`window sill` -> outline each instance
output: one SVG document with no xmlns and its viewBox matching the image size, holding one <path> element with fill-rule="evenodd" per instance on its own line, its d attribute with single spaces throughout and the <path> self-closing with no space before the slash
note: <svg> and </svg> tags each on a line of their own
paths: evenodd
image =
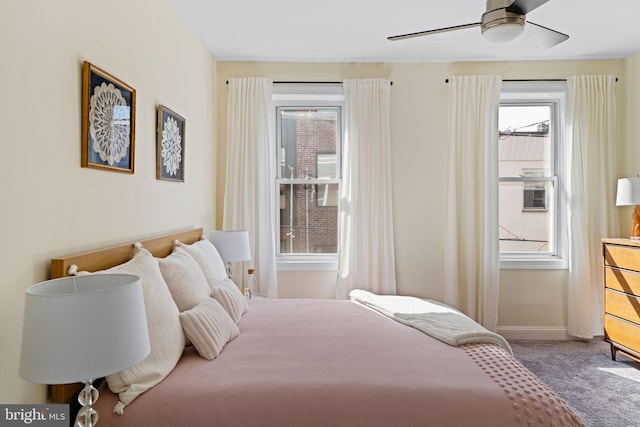
<svg viewBox="0 0 640 427">
<path fill-rule="evenodd" d="M 280 257 L 276 259 L 276 271 L 337 271 L 338 265 L 337 257 L 328 257 L 309 259 L 306 257 Z"/>
<path fill-rule="evenodd" d="M 500 270 L 516 269 L 539 270 L 549 270 L 568 269 L 569 267 L 567 259 L 535 259 L 513 258 L 509 259 L 500 259 Z"/>
</svg>

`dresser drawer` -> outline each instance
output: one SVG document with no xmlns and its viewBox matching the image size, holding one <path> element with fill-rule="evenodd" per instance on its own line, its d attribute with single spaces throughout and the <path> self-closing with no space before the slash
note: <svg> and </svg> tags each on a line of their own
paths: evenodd
<svg viewBox="0 0 640 427">
<path fill-rule="evenodd" d="M 604 271 L 605 283 L 605 287 L 636 295 L 640 297 L 640 273 L 609 267 L 605 267 Z"/>
<path fill-rule="evenodd" d="M 640 271 L 640 247 L 624 246 L 605 244 L 604 247 L 604 262 L 605 266 L 612 266 L 631 270 Z"/>
<path fill-rule="evenodd" d="M 612 315 L 622 318 L 640 325 L 640 298 L 623 293 L 607 289 L 605 292 L 605 312 Z"/>
<path fill-rule="evenodd" d="M 604 321 L 605 331 L 605 338 L 614 342 L 615 343 L 619 343 L 628 348 L 635 349 L 640 349 L 640 326 L 612 317 L 609 315 L 605 315 Z"/>
</svg>

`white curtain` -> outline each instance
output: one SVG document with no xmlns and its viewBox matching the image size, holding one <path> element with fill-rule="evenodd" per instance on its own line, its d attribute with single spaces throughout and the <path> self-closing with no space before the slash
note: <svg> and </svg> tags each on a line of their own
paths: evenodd
<svg viewBox="0 0 640 427">
<path fill-rule="evenodd" d="M 499 272 L 498 198 L 497 190 L 498 186 L 498 114 L 502 79 L 498 76 L 454 76 L 449 81 L 449 157 L 447 219 L 445 241 L 445 281 L 444 302 L 456 307 L 489 329 L 495 331 L 497 327 Z"/>
<path fill-rule="evenodd" d="M 615 133 L 616 120 L 614 87 L 615 76 L 572 76 L 567 79 L 569 92 L 571 133 L 572 140 L 569 146 L 570 171 L 569 184 L 569 217 L 570 263 L 568 302 L 568 331 L 572 336 L 588 339 L 603 333 L 602 249 L 601 238 L 618 235 L 618 227 L 615 205 L 616 174 Z"/>
<path fill-rule="evenodd" d="M 345 135 L 342 162 L 342 178 L 339 223 L 339 259 L 336 298 L 347 298 L 350 290 L 358 288 L 381 294 L 396 294 L 392 201 L 390 111 L 390 81 L 379 79 L 344 80 L 345 108 Z"/>
<path fill-rule="evenodd" d="M 275 175 L 275 145 L 271 104 L 273 81 L 263 78 L 235 78 L 229 80 L 227 156 L 226 184 L 224 201 L 223 230 L 248 230 L 251 244 L 252 260 L 248 263 L 254 267 L 260 294 L 273 298 L 277 297 L 277 283 L 275 253 L 275 205 L 273 184 Z M 244 273 L 241 278 L 234 277 L 235 281 L 244 281 Z"/>
</svg>

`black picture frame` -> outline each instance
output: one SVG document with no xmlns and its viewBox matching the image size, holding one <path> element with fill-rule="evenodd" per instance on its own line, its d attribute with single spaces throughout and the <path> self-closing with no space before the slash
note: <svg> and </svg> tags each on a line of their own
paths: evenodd
<svg viewBox="0 0 640 427">
<path fill-rule="evenodd" d="M 185 130 L 186 122 L 184 118 L 163 105 L 159 105 L 157 109 L 156 158 L 156 179 L 163 180 L 184 182 L 185 150 Z"/>
<path fill-rule="evenodd" d="M 135 89 L 117 78 L 87 61 L 83 61 L 82 80 L 81 167 L 85 167 L 134 174 L 135 139 L 135 119 L 136 93 Z"/>
</svg>

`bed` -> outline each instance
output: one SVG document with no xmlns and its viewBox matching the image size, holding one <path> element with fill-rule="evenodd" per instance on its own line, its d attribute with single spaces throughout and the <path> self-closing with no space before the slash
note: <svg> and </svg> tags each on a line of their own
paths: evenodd
<svg viewBox="0 0 640 427">
<path fill-rule="evenodd" d="M 493 343 L 473 342 L 452 346 L 356 300 L 267 299 L 251 298 L 237 320 L 237 331 L 211 360 L 204 358 L 196 340 L 190 345 L 182 345 L 179 360 L 159 382 L 138 395 L 116 414 L 122 395 L 112 392 L 103 383 L 99 400 L 94 407 L 100 415 L 99 426 L 209 426 L 462 426 L 580 426 L 584 425 L 566 403 L 514 358 L 507 349 Z M 133 243 L 52 260 L 52 276 L 60 277 L 79 270 L 94 271 L 107 269 L 127 262 L 134 248 Z M 194 246 L 202 234 L 201 228 L 142 241 L 141 245 L 159 259 L 171 255 L 176 240 Z M 52 401 L 66 401 L 76 390 L 73 385 L 51 386 Z"/>
</svg>

